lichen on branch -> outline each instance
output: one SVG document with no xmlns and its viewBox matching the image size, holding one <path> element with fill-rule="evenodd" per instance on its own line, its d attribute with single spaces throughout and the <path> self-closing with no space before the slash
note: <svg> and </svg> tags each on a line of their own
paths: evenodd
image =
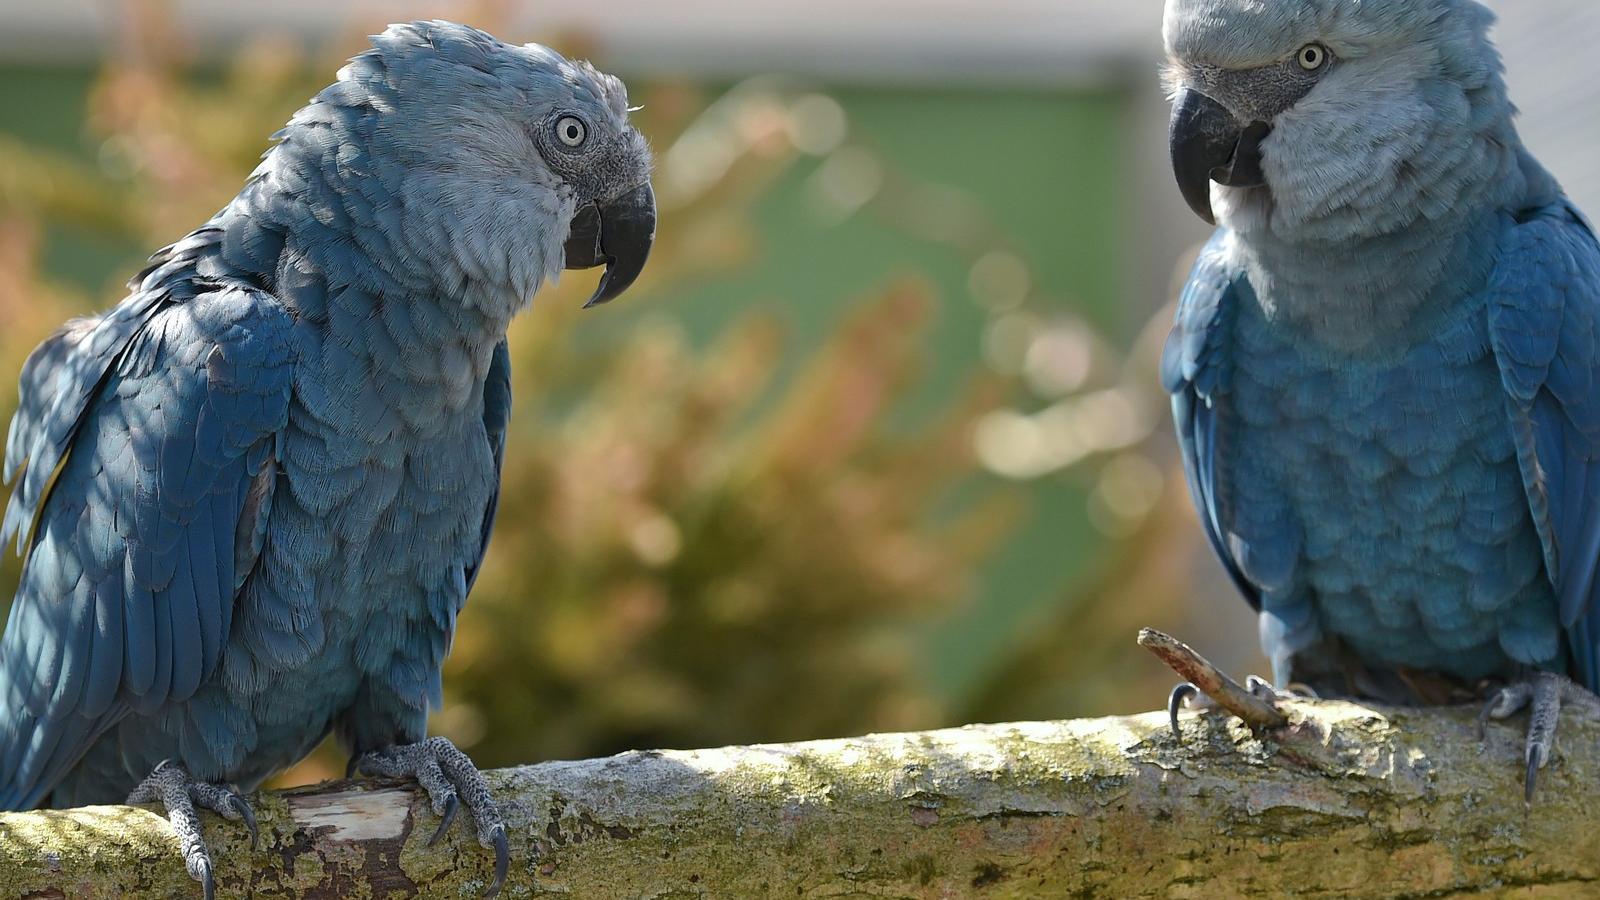
<svg viewBox="0 0 1600 900">
<path fill-rule="evenodd" d="M 1562 721 L 1564 754 L 1547 771 L 1531 811 L 1521 797 L 1521 723 L 1496 724 L 1480 750 L 1471 709 L 1400 710 L 1296 699 L 1282 703 L 1290 724 L 1255 736 L 1236 719 L 1187 713 L 1182 742 L 1172 738 L 1163 713 L 1120 718 L 978 726 L 930 732 L 695 751 L 636 752 L 599 760 L 546 763 L 490 773 L 513 836 L 513 872 L 505 897 L 555 893 L 588 898 L 817 896 L 1030 897 L 1087 894 L 1124 897 L 1305 896 L 1386 897 L 1530 886 L 1570 891 L 1600 879 L 1599 720 L 1577 716 Z M 423 846 L 437 820 L 411 788 L 387 783 L 343 782 L 255 797 L 263 845 L 252 854 L 243 829 L 207 816 L 222 896 L 253 892 L 256 897 L 472 896 L 485 885 L 493 860 L 460 825 L 436 848 Z M 101 807 L 0 815 L 0 895 L 58 897 L 196 897 L 163 819 L 147 808 Z"/>
</svg>

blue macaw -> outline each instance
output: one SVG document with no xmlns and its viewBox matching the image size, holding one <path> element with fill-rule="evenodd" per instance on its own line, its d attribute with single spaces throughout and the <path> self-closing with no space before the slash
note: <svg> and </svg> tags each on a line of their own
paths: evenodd
<svg viewBox="0 0 1600 900">
<path fill-rule="evenodd" d="M 0 809 L 162 801 L 180 835 L 188 871 L 213 894 L 213 864 L 198 831 L 197 806 L 255 825 L 237 786 L 248 791 L 335 733 L 362 772 L 419 779 L 447 827 L 461 804 L 473 813 L 480 842 L 496 851 L 495 893 L 508 870 L 506 831 L 481 773 L 445 739 L 425 737 L 427 710 L 440 702 L 440 672 L 458 614 L 479 570 L 495 512 L 511 397 L 506 328 L 542 284 L 565 268 L 607 267 L 591 304 L 615 298 L 640 275 L 655 233 L 649 157 L 620 81 L 538 45 L 511 46 L 475 29 L 440 21 L 391 26 L 289 122 L 239 195 L 201 228 L 157 254 L 114 310 L 68 323 L 29 357 L 7 446 L 6 477 L 16 481 L 0 543 L 15 537 L 27 560 L 0 647 Z"/>
<path fill-rule="evenodd" d="M 1399 701 L 1434 700 L 1492 678 L 1497 684 L 1484 714 L 1502 718 L 1532 705 L 1526 755 L 1528 797 L 1550 753 L 1561 702 L 1595 705 L 1600 676 L 1600 249 L 1590 225 L 1518 139 L 1497 53 L 1488 36 L 1493 16 L 1474 0 L 1282 0 L 1168 0 L 1164 28 L 1172 95 L 1171 156 L 1181 193 L 1198 215 L 1218 226 L 1182 292 L 1160 373 L 1172 400 L 1186 474 L 1205 532 L 1234 582 L 1255 609 L 1275 683 Z"/>
</svg>

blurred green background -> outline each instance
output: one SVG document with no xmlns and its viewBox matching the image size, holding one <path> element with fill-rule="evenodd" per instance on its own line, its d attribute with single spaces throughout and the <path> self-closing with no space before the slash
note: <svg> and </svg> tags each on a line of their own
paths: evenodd
<svg viewBox="0 0 1600 900">
<path fill-rule="evenodd" d="M 1163 168 L 1165 108 L 1153 78 L 1159 36 L 1150 10 L 1133 11 L 1116 47 L 1000 46 L 996 56 L 909 57 L 910 67 L 824 72 L 832 64 L 759 66 L 629 65 L 672 37 L 632 37 L 641 54 L 614 53 L 584 28 L 528 30 L 513 4 L 402 11 L 364 7 L 318 38 L 250 26 L 220 53 L 188 34 L 185 6 L 135 2 L 100 9 L 102 39 L 70 60 L 0 42 L 0 378 L 11 379 L 32 347 L 65 318 L 113 305 L 144 256 L 201 223 L 236 192 L 272 132 L 386 21 L 429 13 L 464 19 L 511 40 L 540 40 L 624 75 L 656 154 L 661 236 L 644 280 L 621 303 L 579 314 L 589 277 L 575 273 L 543 294 L 512 332 L 516 396 L 499 523 L 445 672 L 446 704 L 431 723 L 488 766 L 636 748 L 800 739 L 991 720 L 1104 714 L 1156 707 L 1172 678 L 1132 645 L 1143 624 L 1178 632 L 1229 668 L 1259 671 L 1252 622 L 1198 542 L 1154 374 L 1172 287 L 1202 229 L 1183 209 Z M 327 748 L 284 780 L 326 778 L 343 765 Z M 0 391 L 0 413 L 9 416 L 15 392 Z M 9 597 L 17 560 L 1 569 Z"/>
</svg>

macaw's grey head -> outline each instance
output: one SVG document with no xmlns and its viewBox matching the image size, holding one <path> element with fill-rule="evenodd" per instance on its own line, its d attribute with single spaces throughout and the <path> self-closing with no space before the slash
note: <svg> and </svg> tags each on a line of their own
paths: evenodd
<svg viewBox="0 0 1600 900">
<path fill-rule="evenodd" d="M 1175 102 L 1170 134 L 1173 168 L 1186 201 L 1208 223 L 1219 217 L 1238 230 L 1270 229 L 1282 237 L 1329 240 L 1399 231 L 1420 216 L 1446 216 L 1503 166 L 1505 145 L 1515 143 L 1498 55 L 1486 37 L 1493 15 L 1473 0 L 1168 0 L 1165 12 L 1166 82 Z"/>
<path fill-rule="evenodd" d="M 373 48 L 339 70 L 338 80 L 298 114 L 285 131 L 285 142 L 317 147 L 325 176 L 355 221 L 352 231 L 357 245 L 380 244 L 367 230 L 376 228 L 384 242 L 371 255 L 403 257 L 412 272 L 426 271 L 445 293 L 511 295 L 519 305 L 562 268 L 607 267 L 589 305 L 620 295 L 639 276 L 654 241 L 655 203 L 650 178 L 650 153 L 641 134 L 630 125 L 626 89 L 620 80 L 537 44 L 509 45 L 473 28 L 441 21 L 394 25 L 372 39 Z"/>
</svg>

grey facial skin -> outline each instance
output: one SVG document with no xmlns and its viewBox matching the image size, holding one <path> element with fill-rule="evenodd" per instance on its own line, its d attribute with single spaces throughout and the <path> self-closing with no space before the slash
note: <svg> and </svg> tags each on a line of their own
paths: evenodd
<svg viewBox="0 0 1600 900">
<path fill-rule="evenodd" d="M 1169 74 L 1171 81 L 1194 86 L 1179 88 L 1174 97 L 1174 110 L 1169 129 L 1169 147 L 1175 176 L 1185 201 L 1200 218 L 1213 225 L 1217 222 L 1211 207 L 1209 181 L 1232 187 L 1258 187 L 1265 184 L 1261 160 L 1261 143 L 1271 134 L 1271 122 L 1306 95 L 1333 63 L 1327 51 L 1322 49 L 1322 64 L 1314 70 L 1306 70 L 1297 55 L 1278 64 L 1242 70 L 1231 70 L 1209 65 L 1176 66 Z"/>
</svg>

